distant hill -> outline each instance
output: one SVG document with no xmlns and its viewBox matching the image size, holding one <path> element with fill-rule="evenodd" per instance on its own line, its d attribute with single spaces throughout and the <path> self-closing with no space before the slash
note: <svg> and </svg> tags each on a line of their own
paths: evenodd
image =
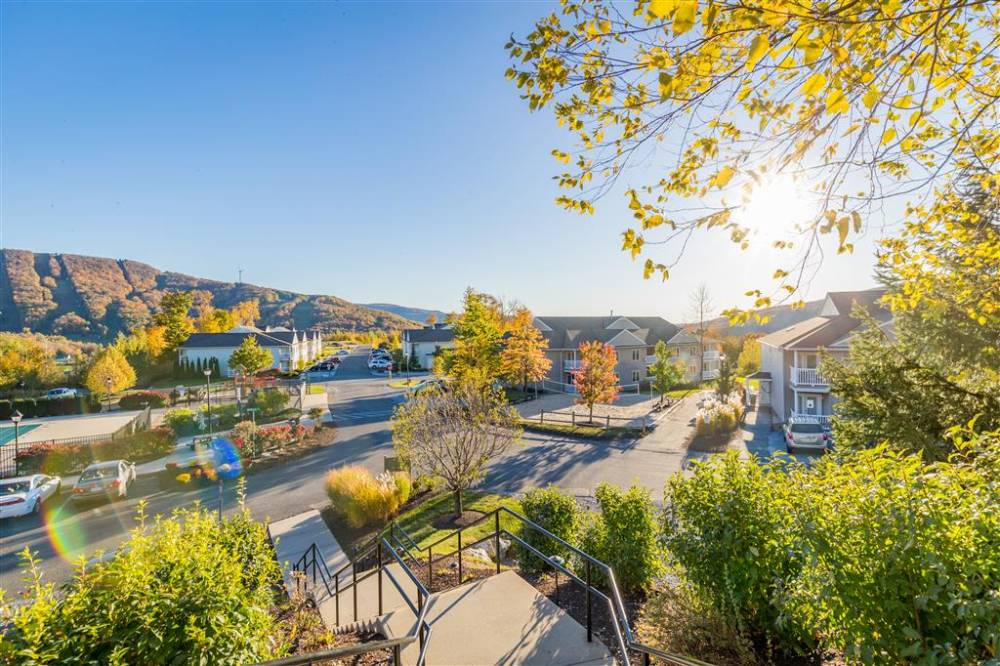
<svg viewBox="0 0 1000 666">
<path fill-rule="evenodd" d="M 422 323 L 426 322 L 427 317 L 432 314 L 436 316 L 439 322 L 443 322 L 448 313 L 439 310 L 427 309 L 397 305 L 388 303 L 364 303 L 366 304 L 359 304 L 372 309 L 388 312 L 410 320 Z"/>
<path fill-rule="evenodd" d="M 105 340 L 148 320 L 156 311 L 165 290 L 194 291 L 196 303 L 209 303 L 215 307 L 226 308 L 244 300 L 259 299 L 261 314 L 259 325 L 279 325 L 309 328 L 356 330 L 382 329 L 393 330 L 414 326 L 417 322 L 387 311 L 371 309 L 328 295 L 309 295 L 241 283 L 222 282 L 161 270 L 140 262 L 67 254 L 34 253 L 30 251 L 7 249 L 0 252 L 0 330 L 19 332 L 26 328 L 34 332 L 61 335 L 82 340 Z"/>
<path fill-rule="evenodd" d="M 767 334 L 787 327 L 818 315 L 825 299 L 806 302 L 801 309 L 793 309 L 791 305 L 781 305 L 763 309 L 758 312 L 769 317 L 767 323 L 762 324 L 752 319 L 743 326 L 731 326 L 727 317 L 718 317 L 707 322 L 709 328 L 721 335 L 743 335 L 751 333 Z M 684 324 L 686 328 L 697 324 Z"/>
</svg>

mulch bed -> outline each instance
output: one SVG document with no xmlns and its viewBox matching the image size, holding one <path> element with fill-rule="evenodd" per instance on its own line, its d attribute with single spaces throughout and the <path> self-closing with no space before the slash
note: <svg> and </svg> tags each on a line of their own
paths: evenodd
<svg viewBox="0 0 1000 666">
<path fill-rule="evenodd" d="M 485 514 L 482 512 L 474 510 L 466 510 L 459 516 L 449 514 L 441 516 L 432 521 L 432 526 L 437 529 L 454 529 L 463 528 L 482 518 Z"/>
<path fill-rule="evenodd" d="M 739 430 L 732 432 L 713 435 L 704 435 L 694 437 L 689 444 L 688 449 L 694 451 L 708 453 L 720 453 L 726 451 L 730 442 Z"/>
<path fill-rule="evenodd" d="M 386 636 L 376 632 L 368 632 L 334 633 L 325 627 L 318 611 L 313 603 L 301 597 L 296 597 L 278 611 L 277 618 L 281 627 L 292 643 L 289 655 L 303 655 L 348 646 L 383 640 Z M 392 650 L 378 650 L 348 657 L 311 662 L 316 665 L 339 666 L 380 666 L 392 664 Z"/>
</svg>

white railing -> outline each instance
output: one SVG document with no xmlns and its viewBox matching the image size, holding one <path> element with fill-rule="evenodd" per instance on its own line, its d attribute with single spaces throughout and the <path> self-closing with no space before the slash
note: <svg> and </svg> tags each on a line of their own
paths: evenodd
<svg viewBox="0 0 1000 666">
<path fill-rule="evenodd" d="M 803 368 L 791 367 L 791 383 L 799 385 L 827 385 L 826 379 L 821 375 L 817 369 L 813 368 Z"/>
<path fill-rule="evenodd" d="M 804 419 L 808 420 L 810 419 L 818 421 L 821 425 L 829 425 L 833 415 L 829 414 L 811 414 L 793 411 L 791 414 L 791 418 L 796 419 Z"/>
<path fill-rule="evenodd" d="M 563 364 L 564 370 L 569 371 L 574 370 L 578 370 L 582 368 L 582 360 L 564 360 Z"/>
<path fill-rule="evenodd" d="M 646 355 L 645 359 L 645 363 L 648 365 L 656 364 L 657 358 L 655 354 L 651 355 Z"/>
<path fill-rule="evenodd" d="M 703 361 L 718 361 L 721 357 L 721 353 L 717 350 L 708 350 L 703 353 Z"/>
<path fill-rule="evenodd" d="M 702 380 L 708 380 L 717 378 L 719 375 L 719 369 L 706 369 L 708 370 L 703 370 L 702 375 Z"/>
</svg>

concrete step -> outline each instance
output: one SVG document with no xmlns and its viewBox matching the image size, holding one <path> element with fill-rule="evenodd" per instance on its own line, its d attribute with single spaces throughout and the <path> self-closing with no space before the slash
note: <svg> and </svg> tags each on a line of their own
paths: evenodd
<svg viewBox="0 0 1000 666">
<path fill-rule="evenodd" d="M 358 571 L 357 598 L 357 613 L 354 612 L 354 588 L 346 588 L 353 578 L 349 574 L 341 577 L 340 586 L 344 591 L 339 596 L 339 619 L 337 611 L 337 601 L 323 589 L 316 590 L 314 594 L 321 617 L 327 627 L 336 627 L 373 619 L 398 609 L 409 610 L 403 596 L 390 579 L 390 574 L 399 583 L 412 603 L 417 606 L 417 587 L 404 572 L 399 564 L 393 563 L 383 568 L 382 579 L 382 605 L 379 611 L 378 574 L 373 572 L 369 577 L 363 578 L 369 571 Z"/>
<path fill-rule="evenodd" d="M 613 665 L 615 661 L 609 650 L 600 641 L 587 642 L 585 628 L 512 570 L 431 596 L 427 618 L 432 628 L 425 663 L 455 666 L 513 665 L 580 666 Z M 415 628 L 415 618 L 409 608 L 390 611 L 381 619 L 382 632 L 389 637 L 407 636 Z M 414 643 L 403 650 L 403 663 L 415 665 L 419 652 L 419 643 Z"/>
</svg>

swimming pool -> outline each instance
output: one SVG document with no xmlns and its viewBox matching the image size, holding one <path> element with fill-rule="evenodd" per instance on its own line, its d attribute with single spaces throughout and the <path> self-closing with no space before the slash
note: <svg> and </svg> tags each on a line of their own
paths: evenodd
<svg viewBox="0 0 1000 666">
<path fill-rule="evenodd" d="M 0 446 L 13 441 L 15 437 L 15 429 L 11 426 L 0 427 Z M 27 433 L 36 428 L 41 424 L 30 424 L 30 425 L 19 426 L 18 433 L 19 437 L 23 437 Z"/>
</svg>

